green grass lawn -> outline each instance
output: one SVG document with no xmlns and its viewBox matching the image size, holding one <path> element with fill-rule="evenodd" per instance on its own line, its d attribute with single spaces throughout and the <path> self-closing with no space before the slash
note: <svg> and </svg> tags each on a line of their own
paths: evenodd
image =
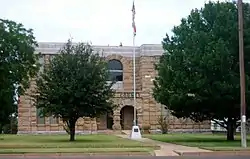
<svg viewBox="0 0 250 159">
<path fill-rule="evenodd" d="M 235 141 L 228 141 L 226 140 L 226 136 L 222 134 L 215 134 L 217 135 L 209 134 L 164 134 L 160 135 L 159 134 L 155 135 L 145 135 L 143 136 L 154 140 L 170 143 L 194 147 L 198 147 L 215 151 L 222 151 L 245 150 L 250 150 L 250 147 L 246 149 L 243 149 L 239 146 L 241 146 L 240 136 L 235 136 Z M 248 136 L 248 146 L 250 143 L 250 136 Z"/>
<path fill-rule="evenodd" d="M 0 154 L 7 153 L 103 153 L 112 152 L 110 153 L 119 152 L 150 152 L 155 149 L 159 149 L 157 145 L 147 144 L 136 141 L 133 141 L 128 139 L 124 139 L 116 136 L 110 135 L 76 135 L 76 141 L 72 142 L 69 142 L 69 136 L 65 135 L 0 135 Z"/>
</svg>

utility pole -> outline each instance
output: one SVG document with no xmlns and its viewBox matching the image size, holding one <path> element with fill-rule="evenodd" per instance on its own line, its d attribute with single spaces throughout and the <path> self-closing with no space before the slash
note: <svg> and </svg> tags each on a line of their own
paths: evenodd
<svg viewBox="0 0 250 159">
<path fill-rule="evenodd" d="M 245 148 L 247 147 L 246 136 L 246 109 L 245 92 L 245 78 L 244 61 L 244 41 L 243 37 L 244 33 L 243 26 L 243 4 L 242 0 L 238 0 L 238 18 L 239 36 L 239 60 L 240 74 L 240 78 L 241 96 L 241 145 L 244 149 Z"/>
</svg>

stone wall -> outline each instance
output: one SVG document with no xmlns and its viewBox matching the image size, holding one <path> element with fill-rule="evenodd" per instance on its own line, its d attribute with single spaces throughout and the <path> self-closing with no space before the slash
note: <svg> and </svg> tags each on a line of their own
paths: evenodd
<svg viewBox="0 0 250 159">
<path fill-rule="evenodd" d="M 137 94 L 136 103 L 138 123 L 142 128 L 145 125 L 150 125 L 153 130 L 159 128 L 158 120 L 161 115 L 168 116 L 171 130 L 179 130 L 210 129 L 210 123 L 194 123 L 189 120 L 185 120 L 177 119 L 169 115 L 169 113 L 165 110 L 163 106 L 155 101 L 152 95 L 153 81 L 157 73 L 154 69 L 154 64 L 158 62 L 160 55 L 159 50 L 152 45 L 144 46 L 144 45 L 136 49 L 137 53 L 136 60 L 136 86 Z M 106 47 L 102 47 L 108 52 L 104 54 L 107 60 L 115 59 L 121 62 L 123 66 L 123 87 L 117 89 L 116 97 L 113 98 L 114 102 L 120 106 L 113 111 L 113 129 L 117 130 L 121 130 L 120 117 L 122 108 L 126 106 L 132 106 L 134 105 L 132 96 L 128 96 L 133 92 L 133 72 L 132 47 L 115 47 L 110 50 Z M 36 108 L 34 107 L 33 102 L 29 96 L 30 90 L 34 88 L 34 80 L 31 83 L 31 88 L 27 91 L 27 95 L 21 97 L 18 109 L 18 127 L 19 133 L 42 133 L 46 132 L 55 133 L 64 132 L 62 119 L 57 120 L 50 117 L 45 117 L 43 124 L 37 122 L 42 119 L 38 117 Z M 98 130 L 103 130 L 107 129 L 106 115 L 104 115 L 97 119 L 82 118 L 78 120 L 76 127 L 77 132 L 94 132 Z M 43 48 L 39 50 L 42 51 L 45 65 L 49 63 L 51 57 L 55 55 L 55 48 Z"/>
</svg>

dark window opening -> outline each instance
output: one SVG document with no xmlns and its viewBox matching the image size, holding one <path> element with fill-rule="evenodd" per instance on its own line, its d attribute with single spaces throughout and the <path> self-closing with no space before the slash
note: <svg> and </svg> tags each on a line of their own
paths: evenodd
<svg viewBox="0 0 250 159">
<path fill-rule="evenodd" d="M 110 74 L 109 77 L 109 81 L 123 81 L 123 67 L 121 62 L 117 60 L 110 60 L 108 63 L 108 69 Z"/>
</svg>

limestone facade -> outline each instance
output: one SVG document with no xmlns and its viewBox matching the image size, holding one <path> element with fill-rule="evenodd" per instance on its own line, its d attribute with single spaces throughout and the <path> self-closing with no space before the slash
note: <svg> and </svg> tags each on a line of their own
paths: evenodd
<svg viewBox="0 0 250 159">
<path fill-rule="evenodd" d="M 116 94 L 113 101 L 120 106 L 114 110 L 112 114 L 105 115 L 97 119 L 84 118 L 78 120 L 76 128 L 77 132 L 81 133 L 94 132 L 111 129 L 116 130 L 131 129 L 134 115 L 133 90 L 133 52 L 134 48 L 130 46 L 121 46 L 117 47 L 105 46 L 94 46 L 94 50 L 105 56 L 110 65 L 111 74 L 119 80 L 114 87 Z M 136 111 L 137 121 L 140 127 L 149 126 L 153 130 L 159 129 L 158 120 L 161 115 L 167 116 L 169 123 L 169 129 L 175 131 L 181 131 L 210 130 L 210 122 L 199 123 L 195 123 L 189 120 L 177 119 L 173 117 L 165 110 L 163 106 L 155 101 L 152 95 L 153 80 L 157 74 L 154 68 L 154 64 L 158 62 L 159 58 L 163 52 L 161 45 L 142 45 L 135 48 L 136 60 Z M 41 118 L 38 114 L 38 110 L 34 107 L 33 102 L 29 96 L 30 90 L 34 88 L 35 82 L 32 80 L 30 89 L 27 91 L 26 95 L 20 97 L 20 101 L 18 109 L 18 133 L 61 133 L 65 132 L 63 126 L 62 120 L 49 117 Z M 63 47 L 64 43 L 39 43 L 39 47 L 35 50 L 43 55 L 38 61 L 42 64 L 48 63 L 51 58 L 56 55 L 59 49 Z"/>
</svg>

